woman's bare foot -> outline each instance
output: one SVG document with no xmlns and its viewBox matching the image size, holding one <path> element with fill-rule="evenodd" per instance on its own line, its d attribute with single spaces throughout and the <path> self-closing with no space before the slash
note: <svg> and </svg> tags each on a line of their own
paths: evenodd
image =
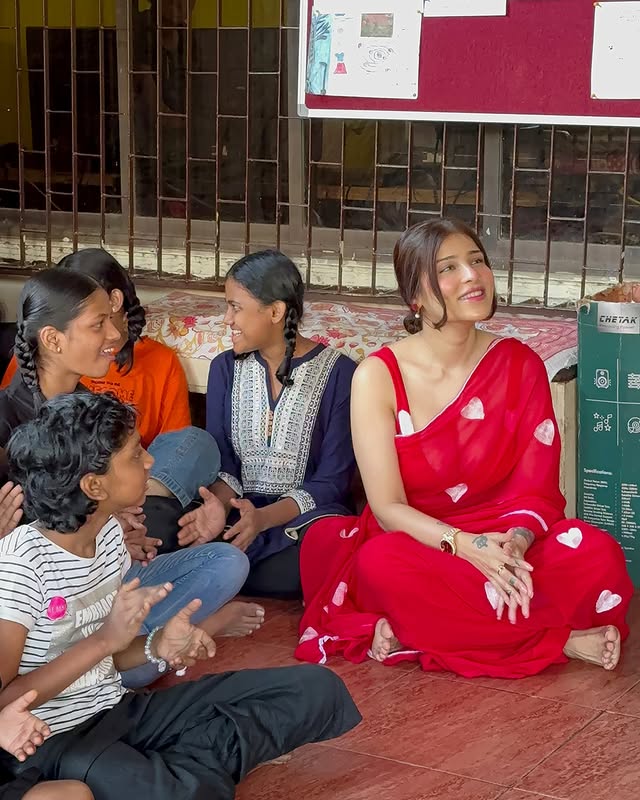
<svg viewBox="0 0 640 800">
<path fill-rule="evenodd" d="M 200 625 L 211 637 L 242 637 L 250 634 L 259 629 L 264 622 L 265 616 L 265 609 L 257 604 L 237 601 L 231 601 L 203 621 Z"/>
<path fill-rule="evenodd" d="M 585 661 L 602 667 L 606 670 L 613 670 L 617 666 L 621 652 L 621 642 L 619 630 L 614 626 L 610 625 L 598 628 L 594 628 L 582 631 L 573 631 L 570 636 L 564 649 L 564 654 L 570 658 Z"/>
<path fill-rule="evenodd" d="M 271 760 L 258 764 L 254 769 L 250 771 L 249 775 L 250 774 L 263 767 L 273 765 L 283 765 L 287 763 L 291 760 L 293 755 L 292 753 L 287 753 L 289 754 L 284 754 Z"/>
<path fill-rule="evenodd" d="M 371 649 L 371 655 L 377 661 L 382 662 L 394 652 L 401 649 L 401 645 L 399 641 L 395 636 L 389 622 L 385 619 L 381 617 L 376 624 Z"/>
</svg>

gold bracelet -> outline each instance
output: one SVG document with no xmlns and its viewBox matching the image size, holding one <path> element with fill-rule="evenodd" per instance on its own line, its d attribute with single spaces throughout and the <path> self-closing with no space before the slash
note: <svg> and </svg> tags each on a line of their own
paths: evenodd
<svg viewBox="0 0 640 800">
<path fill-rule="evenodd" d="M 462 532 L 460 528 L 451 528 L 443 534 L 440 543 L 440 547 L 441 551 L 454 556 L 457 554 L 456 535 Z"/>
</svg>

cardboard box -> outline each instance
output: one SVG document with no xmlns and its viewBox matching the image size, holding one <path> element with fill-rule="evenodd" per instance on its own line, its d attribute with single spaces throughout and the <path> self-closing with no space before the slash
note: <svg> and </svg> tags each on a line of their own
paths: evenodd
<svg viewBox="0 0 640 800">
<path fill-rule="evenodd" d="M 611 533 L 624 549 L 630 574 L 635 586 L 640 585 L 640 369 L 640 284 L 624 283 L 580 301 L 578 312 L 578 517 Z"/>
</svg>

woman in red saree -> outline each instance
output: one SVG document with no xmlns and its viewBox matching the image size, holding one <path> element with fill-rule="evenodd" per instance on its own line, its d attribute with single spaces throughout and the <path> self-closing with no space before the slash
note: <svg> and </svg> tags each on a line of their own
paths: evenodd
<svg viewBox="0 0 640 800">
<path fill-rule="evenodd" d="M 544 363 L 529 347 L 513 339 L 499 339 L 477 329 L 475 322 L 490 317 L 495 309 L 494 281 L 485 250 L 474 232 L 461 223 L 436 219 L 416 226 L 401 236 L 393 256 L 400 291 L 413 312 L 408 329 L 415 335 L 381 350 L 358 367 L 352 389 L 352 425 L 354 446 L 369 504 L 359 518 L 328 518 L 317 522 L 308 530 L 301 549 L 301 572 L 305 606 L 297 658 L 318 663 L 339 654 L 356 663 L 372 657 L 389 665 L 405 659 L 419 661 L 424 670 L 449 670 L 464 676 L 521 677 L 536 674 L 551 664 L 578 658 L 612 670 L 619 662 L 621 641 L 629 634 L 625 618 L 633 590 L 620 546 L 609 534 L 579 520 L 566 520 L 559 484 L 560 442 Z"/>
</svg>

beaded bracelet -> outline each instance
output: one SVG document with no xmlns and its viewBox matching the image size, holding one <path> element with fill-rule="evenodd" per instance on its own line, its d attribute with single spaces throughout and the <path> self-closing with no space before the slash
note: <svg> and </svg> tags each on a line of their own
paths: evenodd
<svg viewBox="0 0 640 800">
<path fill-rule="evenodd" d="M 148 662 L 158 665 L 157 666 L 159 673 L 164 673 L 167 669 L 167 662 L 163 659 L 153 655 L 151 648 L 154 637 L 161 629 L 160 627 L 155 627 L 148 635 L 145 643 L 144 652 Z"/>
<path fill-rule="evenodd" d="M 166 660 L 153 655 L 151 648 L 153 639 L 157 632 L 161 630 L 161 627 L 156 627 L 148 635 L 145 643 L 144 652 L 148 662 L 156 664 L 158 668 L 158 672 L 163 673 L 166 671 L 168 666 Z M 187 667 L 184 667 L 176 671 L 176 676 L 183 677 L 187 671 Z"/>
</svg>

